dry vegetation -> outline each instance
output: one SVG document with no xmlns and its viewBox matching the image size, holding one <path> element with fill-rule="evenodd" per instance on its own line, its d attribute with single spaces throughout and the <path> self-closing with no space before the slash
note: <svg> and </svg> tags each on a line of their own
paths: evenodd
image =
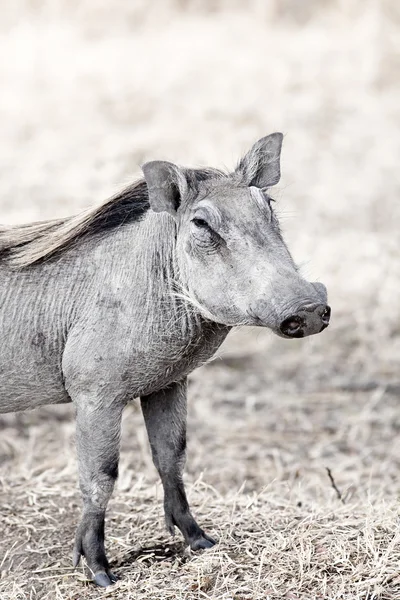
<svg viewBox="0 0 400 600">
<path fill-rule="evenodd" d="M 326 282 L 333 310 L 332 326 L 321 336 L 301 341 L 285 342 L 264 331 L 244 330 L 234 333 L 218 359 L 194 373 L 190 383 L 189 450 L 186 480 L 194 512 L 220 544 L 200 555 L 189 555 L 178 537 L 172 541 L 163 529 L 162 492 L 152 465 L 138 405 L 131 405 L 125 414 L 120 479 L 110 507 L 107 529 L 109 555 L 121 580 L 106 592 L 86 583 L 84 569 L 73 571 L 69 558 L 80 507 L 73 442 L 73 410 L 68 406 L 0 417 L 0 600 L 79 600 L 102 597 L 119 599 L 312 600 L 384 600 L 400 598 L 400 534 L 398 510 L 400 459 L 400 292 L 399 75 L 400 12 L 396 0 L 212 1 L 41 1 L 1 2 L 0 41 L 0 222 L 24 221 L 69 213 L 106 197 L 116 186 L 137 175 L 140 162 L 157 156 L 187 164 L 231 165 L 250 143 L 271 130 L 284 130 L 283 181 L 275 194 L 288 241 L 306 275 Z"/>
</svg>

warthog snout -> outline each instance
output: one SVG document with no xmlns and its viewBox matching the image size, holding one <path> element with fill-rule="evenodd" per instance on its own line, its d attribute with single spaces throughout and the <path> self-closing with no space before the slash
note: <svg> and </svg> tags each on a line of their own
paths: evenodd
<svg viewBox="0 0 400 600">
<path fill-rule="evenodd" d="M 280 331 L 284 336 L 292 338 L 299 338 L 318 333 L 322 331 L 328 326 L 331 314 L 331 310 L 329 306 L 325 304 L 314 304 L 302 307 L 297 313 L 286 318 L 280 325 Z"/>
</svg>

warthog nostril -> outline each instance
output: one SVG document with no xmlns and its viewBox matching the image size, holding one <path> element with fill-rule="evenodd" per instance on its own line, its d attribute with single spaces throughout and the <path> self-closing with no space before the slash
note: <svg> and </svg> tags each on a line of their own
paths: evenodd
<svg viewBox="0 0 400 600">
<path fill-rule="evenodd" d="M 321 315 L 321 319 L 324 324 L 324 325 L 328 325 L 330 320 L 331 312 L 331 308 L 327 305 L 324 309 Z"/>
<path fill-rule="evenodd" d="M 306 305 L 301 308 L 297 314 L 288 317 L 280 324 L 280 332 L 287 337 L 294 338 L 299 338 L 321 332 L 329 325 L 331 310 L 329 306 L 325 304 L 313 305 Z"/>
<path fill-rule="evenodd" d="M 287 336 L 296 338 L 297 337 L 303 337 L 304 335 L 303 326 L 304 328 L 304 319 L 298 316 L 290 316 L 281 323 L 280 329 L 281 333 Z"/>
</svg>

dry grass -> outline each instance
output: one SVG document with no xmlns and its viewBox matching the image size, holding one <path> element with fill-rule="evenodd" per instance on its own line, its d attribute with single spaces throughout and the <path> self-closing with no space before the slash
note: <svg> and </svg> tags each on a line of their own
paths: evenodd
<svg viewBox="0 0 400 600">
<path fill-rule="evenodd" d="M 110 507 L 107 529 L 109 556 L 121 581 L 105 592 L 86 583 L 84 570 L 73 571 L 69 558 L 80 507 L 73 442 L 73 408 L 64 406 L 0 417 L 0 600 L 47 600 L 92 598 L 254 600 L 380 600 L 400 598 L 399 472 L 400 250 L 399 123 L 399 13 L 396 0 L 354 0 L 258 2 L 176 0 L 109 4 L 100 0 L 37 2 L 22 0 L 2 6 L 0 62 L 0 141 L 0 222 L 24 221 L 69 213 L 106 196 L 144 161 L 158 156 L 188 164 L 232 164 L 253 140 L 275 129 L 286 132 L 282 184 L 275 195 L 291 248 L 309 276 L 327 283 L 334 315 L 331 327 L 319 337 L 288 343 L 262 331 L 242 330 L 232 335 L 220 358 L 194 374 L 190 384 L 189 453 L 186 480 L 193 509 L 200 523 L 220 540 L 214 550 L 190 556 L 178 537 L 172 541 L 163 529 L 162 492 L 150 459 L 141 416 L 135 403 L 125 412 L 120 479 Z"/>
<path fill-rule="evenodd" d="M 105 596 L 125 599 L 172 598 L 233 598 L 238 599 L 275 598 L 357 598 L 382 599 L 397 598 L 400 590 L 400 536 L 397 501 L 400 453 L 396 438 L 399 430 L 398 399 L 381 389 L 367 393 L 324 393 L 280 394 L 276 400 L 262 387 L 252 399 L 248 364 L 245 373 L 227 363 L 206 367 L 193 377 L 191 386 L 190 443 L 187 476 L 190 500 L 201 523 L 220 541 L 214 550 L 190 557 L 179 538 L 172 541 L 164 531 L 160 488 L 152 468 L 138 407 L 134 404 L 125 415 L 121 475 L 117 491 L 111 503 L 107 528 L 109 553 L 121 581 Z M 9 447 L 4 446 L 2 485 L 2 548 L 5 553 L 0 590 L 2 600 L 33 598 L 92 598 L 104 594 L 85 582 L 84 570 L 74 571 L 70 563 L 70 551 L 80 503 L 76 485 L 71 409 L 65 407 L 4 419 L 3 445 L 8 439 Z M 330 482 L 326 469 L 331 471 L 341 499 Z M 224 381 L 229 372 L 232 389 Z"/>
</svg>

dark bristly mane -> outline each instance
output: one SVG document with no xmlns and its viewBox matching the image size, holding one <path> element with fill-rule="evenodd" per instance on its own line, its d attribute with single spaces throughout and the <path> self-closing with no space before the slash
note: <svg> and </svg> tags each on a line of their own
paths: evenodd
<svg viewBox="0 0 400 600">
<path fill-rule="evenodd" d="M 23 268 L 51 257 L 72 245 L 76 240 L 118 227 L 139 220 L 149 209 L 147 186 L 143 179 L 135 182 L 99 206 L 89 208 L 74 216 L 60 219 L 15 226 L 7 228 L 0 228 L 0 259 L 15 268 Z"/>
</svg>

